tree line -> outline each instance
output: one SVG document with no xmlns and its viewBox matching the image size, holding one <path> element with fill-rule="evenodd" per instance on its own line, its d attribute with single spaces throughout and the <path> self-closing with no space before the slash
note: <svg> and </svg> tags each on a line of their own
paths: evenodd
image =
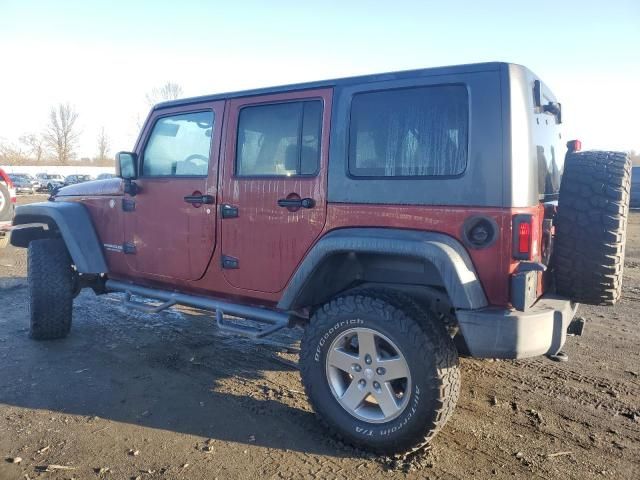
<svg viewBox="0 0 640 480">
<path fill-rule="evenodd" d="M 113 166 L 115 161 L 114 157 L 111 153 L 111 146 L 110 139 L 103 125 L 96 134 L 95 154 L 92 158 L 86 157 L 78 159 L 77 151 L 78 143 L 81 133 L 78 122 L 79 112 L 68 102 L 55 105 L 50 108 L 45 128 L 40 132 L 21 135 L 16 143 L 0 139 L 0 164 L 9 165 L 26 165 L 30 164 L 45 165 L 68 165 L 72 162 L 76 165 Z M 146 102 L 151 106 L 162 101 L 178 99 L 183 95 L 183 90 L 179 84 L 167 81 L 164 85 L 154 88 L 145 95 Z"/>
</svg>

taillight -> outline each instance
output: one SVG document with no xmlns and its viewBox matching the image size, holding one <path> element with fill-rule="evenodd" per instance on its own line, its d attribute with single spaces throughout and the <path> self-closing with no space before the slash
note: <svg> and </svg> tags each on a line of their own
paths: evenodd
<svg viewBox="0 0 640 480">
<path fill-rule="evenodd" d="M 581 141 L 576 139 L 577 140 L 572 140 L 567 142 L 567 148 L 569 152 L 569 153 L 581 151 Z"/>
<path fill-rule="evenodd" d="M 530 260 L 532 253 L 532 222 L 533 216 L 528 214 L 518 214 L 513 217 L 513 256 L 515 259 Z"/>
<path fill-rule="evenodd" d="M 519 224 L 519 229 L 518 236 L 519 234 L 518 253 L 530 255 L 531 237 L 531 224 L 529 223 L 523 222 Z"/>
</svg>

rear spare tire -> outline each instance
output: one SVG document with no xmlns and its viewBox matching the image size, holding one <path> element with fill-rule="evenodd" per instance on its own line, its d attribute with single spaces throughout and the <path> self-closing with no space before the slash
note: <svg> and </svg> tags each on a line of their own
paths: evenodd
<svg viewBox="0 0 640 480">
<path fill-rule="evenodd" d="M 626 232 L 630 195 L 631 161 L 627 153 L 613 152 L 588 151 L 567 154 L 559 195 L 553 262 L 557 292 L 579 303 L 595 305 L 612 305 L 619 299 L 621 292 Z"/>
<path fill-rule="evenodd" d="M 54 339 L 66 337 L 70 330 L 71 325 L 74 288 L 73 271 L 71 265 L 71 260 L 63 239 L 42 239 L 30 242 L 28 250 L 28 282 L 30 297 L 30 336 L 37 340 Z"/>
</svg>

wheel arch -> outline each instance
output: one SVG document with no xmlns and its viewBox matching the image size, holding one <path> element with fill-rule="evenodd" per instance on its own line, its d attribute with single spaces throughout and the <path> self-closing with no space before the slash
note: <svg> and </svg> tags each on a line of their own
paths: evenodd
<svg viewBox="0 0 640 480">
<path fill-rule="evenodd" d="M 375 283 L 411 288 L 417 285 L 440 287 L 446 292 L 454 309 L 475 309 L 487 306 L 488 302 L 471 260 L 465 248 L 454 238 L 441 233 L 410 230 L 377 228 L 346 228 L 329 232 L 316 243 L 296 270 L 278 304 L 278 309 L 295 310 L 324 303 L 333 296 L 362 284 Z"/>
<path fill-rule="evenodd" d="M 42 202 L 17 207 L 10 238 L 11 245 L 23 248 L 27 248 L 32 240 L 48 238 L 62 238 L 79 273 L 88 274 L 94 274 L 107 273 L 108 270 L 100 242 L 87 209 L 84 205 L 74 202 Z"/>
</svg>

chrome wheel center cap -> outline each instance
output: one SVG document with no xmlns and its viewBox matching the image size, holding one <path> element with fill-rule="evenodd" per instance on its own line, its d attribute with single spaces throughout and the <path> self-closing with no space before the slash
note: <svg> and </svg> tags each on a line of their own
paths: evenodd
<svg viewBox="0 0 640 480">
<path fill-rule="evenodd" d="M 373 369 L 369 368 L 366 368 L 364 371 L 364 377 L 368 380 L 372 380 L 374 377 L 374 373 Z"/>
</svg>

